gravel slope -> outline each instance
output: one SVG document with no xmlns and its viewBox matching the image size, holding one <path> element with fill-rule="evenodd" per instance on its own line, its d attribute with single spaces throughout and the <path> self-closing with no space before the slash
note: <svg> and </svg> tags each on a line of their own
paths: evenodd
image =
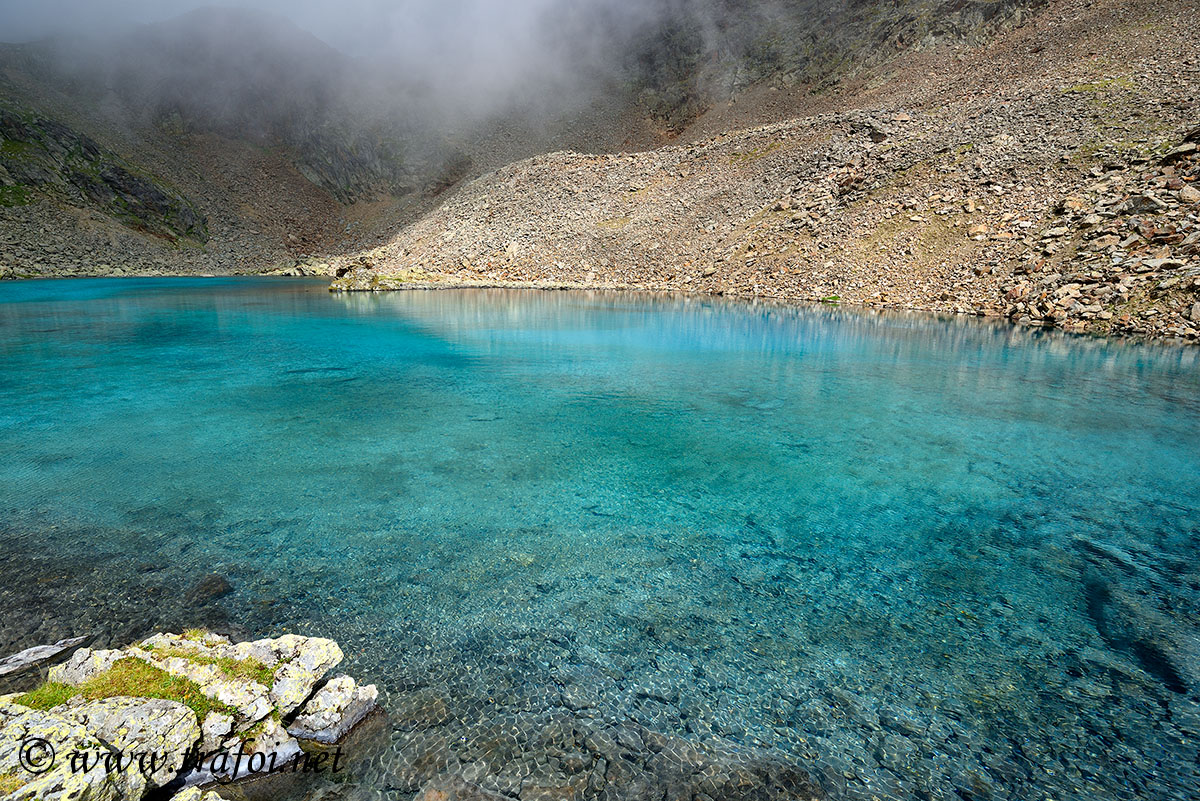
<svg viewBox="0 0 1200 801">
<path fill-rule="evenodd" d="M 521 161 L 478 178 L 381 247 L 334 260 L 335 289 L 391 289 L 417 285 L 557 285 L 615 287 L 813 300 L 1006 316 L 1018 321 L 1105 333 L 1122 333 L 1196 341 L 1200 334 L 1197 179 L 1200 162 L 1186 141 L 1200 120 L 1200 58 L 1195 49 L 1200 33 L 1194 6 L 1189 2 L 1094 3 L 1059 0 L 981 47 L 947 46 L 907 53 L 885 69 L 859 73 L 830 92 L 813 95 L 761 89 L 699 120 L 692 131 L 705 132 L 720 122 L 748 122 L 786 112 L 797 117 L 642 153 L 595 156 L 561 152 Z"/>
</svg>

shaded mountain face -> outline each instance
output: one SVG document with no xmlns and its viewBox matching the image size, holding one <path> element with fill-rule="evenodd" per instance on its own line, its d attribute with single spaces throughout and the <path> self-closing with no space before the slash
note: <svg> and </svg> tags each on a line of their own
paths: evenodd
<svg viewBox="0 0 1200 801">
<path fill-rule="evenodd" d="M 143 26 L 113 41 L 61 48 L 55 59 L 59 77 L 84 96 L 115 98 L 131 124 L 156 126 L 168 134 L 216 133 L 267 147 L 285 147 L 304 176 L 345 203 L 378 194 L 402 194 L 411 188 L 416 178 L 406 171 L 402 141 L 407 137 L 402 119 L 372 112 L 358 64 L 280 16 L 233 9 L 203 9 L 160 24 Z"/>
<path fill-rule="evenodd" d="M 30 190 L 52 191 L 78 202 L 95 204 L 134 229 L 173 241 L 182 237 L 201 244 L 208 239 L 207 221 L 191 201 L 160 181 L 139 173 L 128 162 L 84 135 L 57 121 L 0 105 L 0 131 L 4 144 L 0 152 L 0 183 L 7 185 L 14 201 Z"/>
</svg>

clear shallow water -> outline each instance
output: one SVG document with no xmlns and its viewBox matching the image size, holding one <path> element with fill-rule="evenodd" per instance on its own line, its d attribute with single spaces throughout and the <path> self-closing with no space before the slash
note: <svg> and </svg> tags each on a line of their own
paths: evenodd
<svg viewBox="0 0 1200 801">
<path fill-rule="evenodd" d="M 391 716 L 341 792 L 346 797 L 406 797 L 430 777 L 450 771 L 519 798 L 692 796 L 699 782 L 652 733 L 800 766 L 832 797 L 963 798 L 1191 798 L 1197 773 L 1200 580 L 1200 361 L 1195 349 L 1122 345 L 958 320 L 607 294 L 463 291 L 331 296 L 319 282 L 242 279 L 146 279 L 0 284 L 0 643 L 12 649 L 89 630 L 117 643 L 161 628 L 200 624 L 255 637 L 285 629 L 334 637 L 346 647 L 349 671 L 384 687 Z M 787 797 L 801 791 L 791 778 L 743 790 L 742 797 Z M 608 752 L 587 737 L 595 728 L 638 732 Z M 232 583 L 232 593 L 211 599 L 195 584 L 214 571 Z"/>
</svg>

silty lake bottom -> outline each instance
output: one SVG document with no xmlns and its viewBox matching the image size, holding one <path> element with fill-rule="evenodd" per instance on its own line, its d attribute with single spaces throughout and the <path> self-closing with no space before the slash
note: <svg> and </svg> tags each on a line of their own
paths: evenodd
<svg viewBox="0 0 1200 801">
<path fill-rule="evenodd" d="M 768 798 L 1029 799 L 1195 799 L 1200 782 L 1200 638 L 1200 349 L 1105 342 L 960 319 L 621 294 L 460 291 L 331 296 L 320 282 L 255 279 L 130 279 L 7 283 L 0 292 L 0 651 L 96 632 L 101 646 L 195 625 L 246 638 L 293 632 L 337 638 L 349 657 L 341 669 L 380 686 L 387 712 L 354 739 L 347 771 L 233 792 L 274 798 L 407 799 L 429 779 L 448 773 L 518 798 Z"/>
</svg>

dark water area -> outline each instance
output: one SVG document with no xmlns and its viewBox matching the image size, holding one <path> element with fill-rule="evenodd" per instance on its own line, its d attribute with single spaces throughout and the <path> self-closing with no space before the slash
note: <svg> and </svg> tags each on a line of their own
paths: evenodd
<svg viewBox="0 0 1200 801">
<path fill-rule="evenodd" d="M 804 773 L 830 798 L 997 799 L 1194 799 L 1200 786 L 1200 352 L 1194 349 L 1109 342 L 964 319 L 620 294 L 479 290 L 331 296 L 320 282 L 254 279 L 140 279 L 2 283 L 0 300 L 0 653 L 83 633 L 115 645 L 164 629 L 205 626 L 243 638 L 294 632 L 336 638 L 349 657 L 341 669 L 380 686 L 387 711 L 343 777 L 298 781 L 277 793 L 294 798 L 410 798 L 426 780 L 451 773 L 513 798 L 791 798 L 807 793 Z"/>
</svg>

